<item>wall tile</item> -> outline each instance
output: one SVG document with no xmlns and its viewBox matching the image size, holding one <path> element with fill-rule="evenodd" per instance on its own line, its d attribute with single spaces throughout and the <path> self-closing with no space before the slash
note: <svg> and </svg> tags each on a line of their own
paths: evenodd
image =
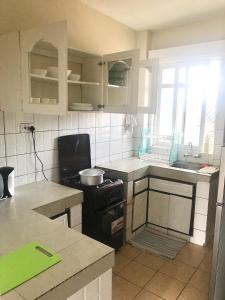
<svg viewBox="0 0 225 300">
<path fill-rule="evenodd" d="M 3 158 L 0 158 L 0 167 L 6 166 L 6 161 L 5 157 L 1 157 Z"/>
<path fill-rule="evenodd" d="M 35 172 L 35 154 L 33 153 L 29 154 L 26 154 L 26 161 L 27 169 L 27 173 L 30 174 Z"/>
<path fill-rule="evenodd" d="M 133 130 L 122 127 L 123 131 L 123 139 L 132 139 L 133 137 Z"/>
<path fill-rule="evenodd" d="M 121 151 L 122 147 L 122 140 L 114 140 L 116 141 L 111 141 L 110 144 L 110 156 L 113 155 L 121 153 L 122 155 Z"/>
<path fill-rule="evenodd" d="M 210 186 L 208 182 L 203 182 L 199 181 L 197 182 L 196 195 L 198 197 L 208 199 L 209 197 L 209 190 Z"/>
<path fill-rule="evenodd" d="M 35 134 L 35 141 L 36 147 L 36 151 L 43 151 L 44 149 L 44 132 L 40 131 L 37 131 Z"/>
<path fill-rule="evenodd" d="M 221 157 L 221 145 L 215 145 L 214 148 L 214 152 L 213 157 L 215 160 L 219 160 Z"/>
<path fill-rule="evenodd" d="M 194 229 L 193 237 L 190 238 L 190 242 L 193 243 L 203 246 L 205 242 L 206 238 L 206 232 L 200 230 Z"/>
<path fill-rule="evenodd" d="M 103 165 L 109 163 L 109 158 L 107 155 L 106 157 L 96 158 L 96 165 Z"/>
<path fill-rule="evenodd" d="M 79 128 L 90 128 L 95 127 L 95 113 L 89 113 L 83 112 L 79 112 Z"/>
<path fill-rule="evenodd" d="M 27 153 L 26 137 L 27 134 L 23 133 L 18 133 L 20 134 L 16 134 L 16 154 L 23 154 Z"/>
<path fill-rule="evenodd" d="M 4 112 L 0 111 L 0 134 L 4 134 L 4 124 L 3 113 Z"/>
<path fill-rule="evenodd" d="M 5 155 L 5 140 L 4 135 L 0 135 L 0 157 L 4 157 Z"/>
<path fill-rule="evenodd" d="M 50 150 L 57 149 L 57 145 L 58 131 L 44 131 L 43 134 L 43 150 Z"/>
<path fill-rule="evenodd" d="M 224 130 L 215 130 L 215 134 L 214 143 L 217 145 L 223 145 Z"/>
<path fill-rule="evenodd" d="M 8 156 L 12 156 L 17 154 L 16 147 L 16 134 L 7 134 L 5 135 L 6 145 L 6 155 Z"/>
<path fill-rule="evenodd" d="M 123 160 L 125 158 L 129 158 L 133 156 L 134 156 L 134 152 L 133 151 L 129 151 L 127 152 L 123 152 L 122 154 Z"/>
<path fill-rule="evenodd" d="M 117 140 L 122 139 L 123 133 L 123 127 L 121 126 L 113 126 L 112 128 L 111 126 L 110 138 L 111 142 L 113 140 Z"/>
<path fill-rule="evenodd" d="M 6 165 L 12 167 L 14 167 L 15 171 L 15 176 L 17 176 L 17 160 L 16 156 L 9 156 L 11 157 L 6 157 Z"/>
<path fill-rule="evenodd" d="M 90 135 L 90 143 L 93 144 L 96 142 L 96 129 L 94 128 L 89 128 L 87 129 L 79 129 L 78 132 L 81 133 L 86 133 Z"/>
<path fill-rule="evenodd" d="M 195 210 L 195 212 L 203 215 L 207 215 L 208 211 L 208 200 L 203 198 L 196 197 Z"/>
<path fill-rule="evenodd" d="M 16 156 L 17 166 L 17 176 L 19 176 L 27 174 L 27 159 L 26 154 L 22 154 L 24 155 L 18 155 Z"/>
<path fill-rule="evenodd" d="M 122 159 L 122 153 L 120 153 L 118 154 L 110 155 L 110 162 Z"/>
<path fill-rule="evenodd" d="M 207 216 L 195 213 L 194 220 L 194 228 L 199 230 L 206 231 L 207 220 Z"/>
<path fill-rule="evenodd" d="M 96 115 L 96 127 L 109 127 L 110 125 L 110 115 L 109 113 L 97 112 Z"/>
<path fill-rule="evenodd" d="M 101 142 L 109 141 L 110 137 L 110 127 L 99 127 L 97 128 L 96 129 L 96 143 Z"/>
<path fill-rule="evenodd" d="M 123 140 L 123 152 L 126 152 L 134 150 L 133 149 L 133 139 L 126 139 L 128 140 Z"/>
<path fill-rule="evenodd" d="M 11 133 L 16 133 L 16 118 L 15 113 L 13 113 L 5 112 L 5 132 L 6 134 Z"/>
<path fill-rule="evenodd" d="M 68 112 L 66 116 L 59 116 L 59 130 L 66 129 L 77 129 L 78 127 L 78 112 Z"/>
<path fill-rule="evenodd" d="M 26 135 L 25 133 L 26 145 L 26 152 L 29 153 L 30 153 L 34 151 L 33 142 L 32 136 L 31 133 L 27 133 Z M 36 138 L 37 133 L 36 131 L 35 136 Z"/>
<path fill-rule="evenodd" d="M 96 160 L 103 157 L 108 157 L 109 159 L 109 142 L 105 142 L 103 143 L 96 143 Z"/>
<path fill-rule="evenodd" d="M 34 125 L 37 131 L 54 130 L 58 130 L 58 116 L 50 115 L 34 115 Z"/>
<path fill-rule="evenodd" d="M 121 125 L 122 127 L 124 120 L 124 114 L 113 114 L 112 112 L 110 120 L 111 123 L 111 126 L 117 126 Z"/>
</svg>

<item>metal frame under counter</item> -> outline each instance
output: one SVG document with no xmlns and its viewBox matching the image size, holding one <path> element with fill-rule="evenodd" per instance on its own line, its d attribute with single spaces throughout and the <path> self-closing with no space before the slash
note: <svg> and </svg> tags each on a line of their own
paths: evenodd
<svg viewBox="0 0 225 300">
<path fill-rule="evenodd" d="M 213 227 L 215 216 L 215 206 L 217 191 L 219 170 L 217 170 L 211 174 L 203 174 L 199 172 L 176 168 L 160 164 L 151 163 L 151 161 L 142 161 L 136 157 L 130 158 L 110 163 L 99 167 L 109 171 L 107 175 L 113 178 L 122 178 L 124 182 L 125 197 L 127 201 L 126 220 L 126 239 L 129 240 L 143 229 L 145 225 L 144 221 L 142 226 L 134 227 L 132 223 L 133 215 L 134 181 L 138 181 L 141 179 L 149 176 L 154 177 L 166 178 L 168 180 L 180 181 L 183 183 L 195 185 L 196 192 L 195 193 L 195 206 L 194 217 L 192 209 L 193 227 L 193 237 L 186 234 L 181 234 L 173 230 L 168 230 L 170 234 L 186 239 L 191 242 L 200 245 L 204 245 L 210 242 L 213 237 Z M 142 198 L 142 204 L 144 201 Z"/>
</svg>

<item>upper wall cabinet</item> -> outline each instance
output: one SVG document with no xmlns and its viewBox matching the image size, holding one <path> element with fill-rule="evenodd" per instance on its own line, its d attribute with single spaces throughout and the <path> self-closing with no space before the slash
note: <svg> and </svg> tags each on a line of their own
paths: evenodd
<svg viewBox="0 0 225 300">
<path fill-rule="evenodd" d="M 159 64 L 159 60 L 157 59 L 149 59 L 147 60 L 141 60 L 139 63 L 139 74 L 138 95 L 137 112 L 142 113 L 154 114 L 156 112 L 157 102 L 157 94 L 158 76 Z"/>
<path fill-rule="evenodd" d="M 21 103 L 22 99 L 21 90 L 21 74 L 20 53 L 19 36 L 19 32 L 13 32 L 0 36 L 0 110 L 7 111 L 21 111 Z"/>
<path fill-rule="evenodd" d="M 79 110 L 81 106 L 82 110 L 98 110 L 100 106 L 101 108 L 103 103 L 102 92 L 102 57 L 100 56 L 69 48 L 68 51 L 68 68 L 71 73 L 68 80 L 68 110 Z"/>
<path fill-rule="evenodd" d="M 20 32 L 21 48 L 21 64 L 23 111 L 30 113 L 55 114 L 65 114 L 67 110 L 67 37 L 66 22 L 60 22 L 49 25 Z"/>
<path fill-rule="evenodd" d="M 158 61 L 152 59 L 139 63 L 139 50 L 133 50 L 100 56 L 67 47 L 67 33 L 66 22 L 64 21 L 45 26 L 0 36 L 0 109 L 6 111 L 21 111 L 30 113 L 64 115 L 69 110 L 101 110 L 114 113 L 154 113 L 156 106 Z"/>
<path fill-rule="evenodd" d="M 133 50 L 131 51 L 122 52 L 106 55 L 103 58 L 103 97 L 104 111 L 119 113 L 136 113 L 136 108 L 138 96 L 138 70 L 139 50 Z"/>
</svg>

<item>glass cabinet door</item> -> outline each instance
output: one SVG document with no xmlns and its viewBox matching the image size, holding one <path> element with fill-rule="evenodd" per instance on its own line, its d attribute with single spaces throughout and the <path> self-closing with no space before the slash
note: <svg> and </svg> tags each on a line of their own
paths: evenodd
<svg viewBox="0 0 225 300">
<path fill-rule="evenodd" d="M 59 22 L 57 23 L 21 32 L 21 51 L 22 85 L 23 107 L 23 112 L 34 112 L 44 114 L 65 114 L 67 109 L 67 77 L 68 73 L 67 66 L 67 41 L 66 22 Z"/>
<path fill-rule="evenodd" d="M 104 110 L 109 112 L 130 113 L 134 113 L 136 105 L 137 98 L 138 84 L 138 58 L 139 50 L 133 50 L 131 51 L 123 52 L 107 55 L 103 57 L 103 63 L 104 67 L 103 74 L 103 94 Z"/>
<path fill-rule="evenodd" d="M 158 69 L 159 71 L 158 64 L 158 59 L 150 59 L 146 60 L 140 61 L 139 66 L 139 76 L 138 97 L 138 104 L 137 111 L 140 113 L 145 113 L 154 114 L 156 111 L 157 99 L 157 95 Z"/>
</svg>

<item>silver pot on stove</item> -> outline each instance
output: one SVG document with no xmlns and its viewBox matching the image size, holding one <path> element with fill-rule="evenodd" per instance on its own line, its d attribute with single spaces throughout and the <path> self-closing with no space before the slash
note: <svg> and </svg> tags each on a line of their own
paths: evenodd
<svg viewBox="0 0 225 300">
<path fill-rule="evenodd" d="M 79 172 L 80 178 L 80 180 L 83 185 L 94 186 L 99 185 L 103 183 L 103 175 L 106 173 L 103 170 L 95 168 L 88 168 L 90 169 L 86 169 Z"/>
</svg>

